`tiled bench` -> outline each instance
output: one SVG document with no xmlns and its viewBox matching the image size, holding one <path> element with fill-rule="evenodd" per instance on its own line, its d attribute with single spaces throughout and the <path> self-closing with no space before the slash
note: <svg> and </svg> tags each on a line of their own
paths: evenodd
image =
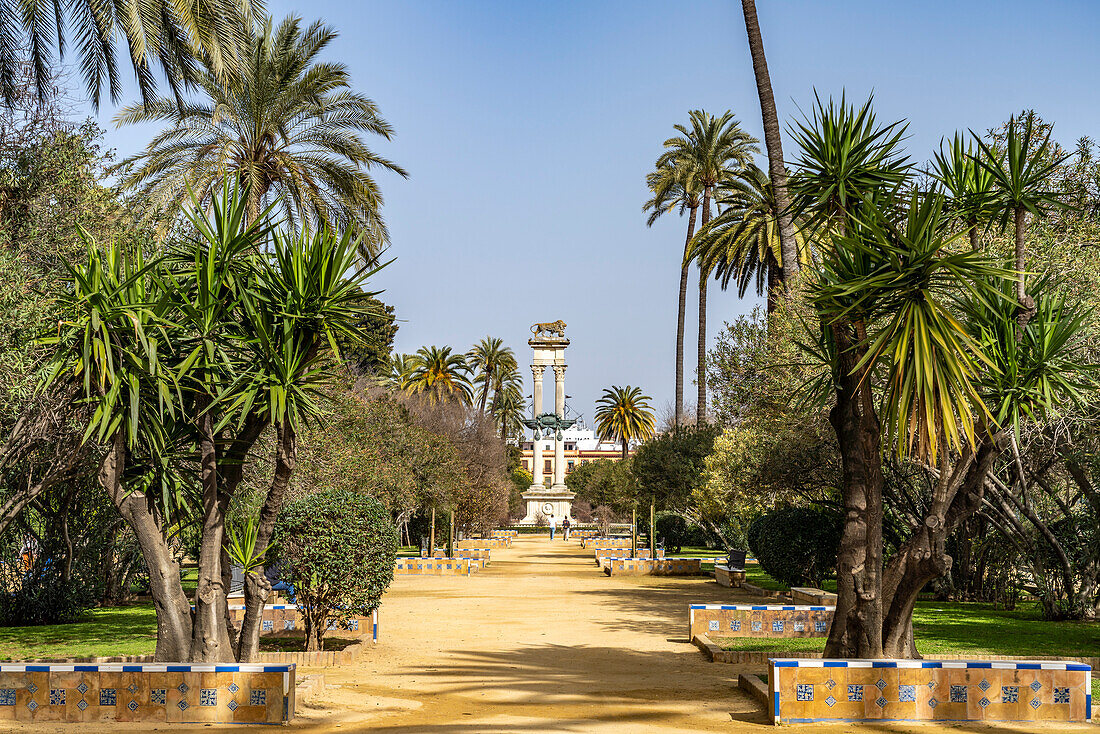
<svg viewBox="0 0 1100 734">
<path fill-rule="evenodd" d="M 296 605 L 265 605 L 261 618 L 261 635 L 304 629 L 304 622 Z M 377 610 L 370 615 L 354 615 L 346 623 L 329 625 L 329 631 L 347 631 L 359 636 L 371 635 L 377 643 Z M 232 605 L 228 607 L 230 620 L 238 629 L 243 620 L 246 607 L 242 605 Z"/>
<path fill-rule="evenodd" d="M 460 558 L 399 558 L 396 563 L 395 570 L 395 575 L 468 575 L 480 571 L 480 562 L 474 559 Z"/>
<path fill-rule="evenodd" d="M 616 559 L 606 562 L 603 566 L 604 573 L 610 576 L 621 575 L 701 575 L 701 564 L 699 559 Z"/>
<path fill-rule="evenodd" d="M 518 538 L 518 530 L 511 530 L 501 529 L 499 530 L 493 530 L 489 533 L 491 538 L 503 537 L 512 538 Z"/>
<path fill-rule="evenodd" d="M 1084 722 L 1091 718 L 1091 666 L 1082 663 L 1025 661 L 878 660 L 773 659 L 769 661 L 769 695 L 771 714 L 776 724 L 833 721 L 1037 721 Z"/>
<path fill-rule="evenodd" d="M 837 595 L 817 588 L 809 587 L 791 587 L 791 595 L 792 601 L 797 604 L 827 605 L 832 606 L 836 606 Z"/>
<path fill-rule="evenodd" d="M 470 539 L 458 541 L 454 544 L 455 548 L 463 549 L 468 548 L 488 548 L 492 549 L 503 548 L 510 548 L 512 543 L 512 537 L 490 537 L 492 538 Z"/>
<path fill-rule="evenodd" d="M 39 723 L 54 722 L 256 723 L 288 723 L 294 717 L 295 665 L 142 663 L 138 664 L 0 664 L 0 719 Z"/>
<path fill-rule="evenodd" d="M 632 544 L 631 538 L 608 538 L 597 537 L 593 538 L 583 538 L 581 541 L 582 548 L 631 548 Z"/>
<path fill-rule="evenodd" d="M 714 565 L 715 579 L 718 584 L 725 587 L 738 588 L 742 587 L 746 577 L 745 570 L 730 570 L 729 566 L 721 564 Z"/>
<path fill-rule="evenodd" d="M 575 530 L 571 531 L 571 538 L 583 540 L 584 539 L 597 537 L 599 535 L 599 531 L 595 530 L 586 529 L 582 530 Z"/>
<path fill-rule="evenodd" d="M 689 640 L 705 634 L 712 639 L 719 637 L 750 637 L 769 638 L 826 637 L 836 607 L 788 605 L 738 605 L 690 604 L 689 609 Z"/>
<path fill-rule="evenodd" d="M 491 548 L 460 548 L 456 547 L 454 550 L 454 557 L 471 559 L 481 561 L 482 566 L 489 565 L 491 557 Z M 434 555 L 434 559 L 443 559 L 447 558 L 445 549 L 437 549 Z"/>
<path fill-rule="evenodd" d="M 597 548 L 594 552 L 595 563 L 602 566 L 605 561 L 619 559 L 630 559 L 630 548 L 623 549 L 617 548 Z M 651 557 L 650 549 L 646 548 L 638 548 L 635 558 L 646 559 Z M 665 558 L 665 551 L 662 549 L 658 549 L 657 554 L 657 558 Z"/>
</svg>

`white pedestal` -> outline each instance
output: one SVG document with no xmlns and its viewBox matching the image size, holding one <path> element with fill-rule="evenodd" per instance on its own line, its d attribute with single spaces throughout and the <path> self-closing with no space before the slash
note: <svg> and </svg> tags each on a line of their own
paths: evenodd
<svg viewBox="0 0 1100 734">
<path fill-rule="evenodd" d="M 526 502 L 527 508 L 526 516 L 518 523 L 522 525 L 538 525 L 541 518 L 543 525 L 547 524 L 547 519 L 552 513 L 559 529 L 563 520 L 567 517 L 573 522 L 571 515 L 571 504 L 576 494 L 568 491 L 567 486 L 560 489 L 533 486 L 522 495 Z"/>
</svg>

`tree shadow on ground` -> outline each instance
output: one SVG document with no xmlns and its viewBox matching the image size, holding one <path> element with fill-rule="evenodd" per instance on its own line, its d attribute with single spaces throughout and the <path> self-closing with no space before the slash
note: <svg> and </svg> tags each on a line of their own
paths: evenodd
<svg viewBox="0 0 1100 734">
<path fill-rule="evenodd" d="M 764 724 L 767 720 L 761 707 L 736 687 L 736 674 L 679 654 L 637 651 L 611 646 L 528 645 L 507 651 L 456 650 L 451 660 L 430 667 L 395 671 L 399 675 L 431 680 L 431 695 L 424 698 L 422 717 L 432 725 L 371 726 L 371 732 L 470 732 L 487 730 L 485 722 L 445 721 L 463 710 L 464 702 L 478 709 L 477 717 L 498 716 L 533 722 L 488 727 L 495 731 L 527 731 L 544 730 L 587 731 L 597 722 L 618 722 L 626 732 L 632 726 L 655 720 L 666 726 L 686 725 L 700 714 L 695 702 L 706 701 L 726 718 L 732 715 Z M 501 692 L 488 698 L 485 692 Z"/>
<path fill-rule="evenodd" d="M 575 592 L 591 598 L 598 598 L 600 608 L 609 611 L 605 618 L 592 621 L 610 630 L 623 630 L 640 631 L 669 638 L 686 639 L 688 632 L 689 604 L 702 604 L 761 603 L 755 599 L 748 599 L 743 595 L 730 594 L 730 590 L 700 577 L 697 583 L 647 581 L 646 585 L 616 586 Z"/>
</svg>

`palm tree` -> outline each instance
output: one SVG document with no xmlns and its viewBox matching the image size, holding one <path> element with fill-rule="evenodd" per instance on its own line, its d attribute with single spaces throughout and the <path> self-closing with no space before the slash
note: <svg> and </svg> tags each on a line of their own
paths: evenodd
<svg viewBox="0 0 1100 734">
<path fill-rule="evenodd" d="M 765 143 L 769 162 L 769 175 L 774 184 L 774 197 L 778 214 L 778 236 L 780 243 L 781 261 L 787 263 L 782 274 L 785 282 L 791 287 L 799 268 L 800 245 L 797 241 L 790 206 L 791 201 L 787 185 L 787 177 L 782 149 L 781 132 L 754 0 L 742 0 L 742 7 L 760 102 Z"/>
<path fill-rule="evenodd" d="M 377 167 L 407 176 L 399 166 L 369 150 L 363 138 L 364 133 L 390 138 L 393 131 L 371 100 L 352 90 L 346 65 L 318 60 L 320 54 L 338 34 L 318 21 L 303 30 L 298 17 L 290 16 L 273 29 L 270 18 L 251 34 L 242 78 L 225 85 L 209 65 L 200 70 L 196 83 L 208 98 L 196 102 L 161 99 L 124 108 L 115 119 L 118 126 L 150 122 L 167 122 L 167 128 L 153 139 L 143 152 L 125 159 L 117 168 L 124 172 L 123 185 L 136 191 L 136 203 L 150 214 L 164 215 L 165 227 L 170 226 L 181 209 L 191 205 L 192 193 L 204 204 L 223 179 L 233 178 L 249 191 L 250 217 L 274 202 L 293 227 L 299 221 L 315 229 L 325 225 L 336 231 L 348 229 L 362 238 L 362 256 L 373 261 L 389 239 L 381 214 L 382 196 L 370 170 Z"/>
<path fill-rule="evenodd" d="M 705 228 L 711 217 L 710 206 L 716 187 L 720 181 L 737 172 L 751 160 L 751 155 L 758 152 L 757 140 L 741 129 L 731 111 L 717 117 L 701 110 L 692 110 L 690 114 L 690 128 L 678 124 L 674 127 L 680 134 L 664 142 L 665 152 L 657 161 L 658 170 L 665 166 L 686 167 L 697 179 L 702 190 L 701 223 Z M 706 302 L 708 273 L 700 267 L 699 300 L 699 323 L 697 379 L 698 392 L 697 411 L 697 424 L 706 423 Z"/>
<path fill-rule="evenodd" d="M 978 163 L 972 145 L 966 145 L 963 137 L 957 133 L 945 149 L 943 141 L 940 150 L 935 153 L 930 173 L 951 195 L 950 206 L 956 217 L 966 227 L 972 251 L 979 248 L 979 225 L 990 215 L 992 178 L 987 170 Z"/>
<path fill-rule="evenodd" d="M 490 412 L 499 428 L 500 437 L 506 441 L 522 431 L 522 421 L 525 410 L 525 401 L 523 395 L 523 384 L 518 371 L 503 376 L 502 381 L 495 386 L 492 406 Z"/>
<path fill-rule="evenodd" d="M 177 99 L 183 88 L 196 80 L 197 58 L 205 58 L 214 77 L 226 83 L 239 72 L 241 53 L 255 15 L 263 12 L 263 0 L 197 0 L 189 3 L 166 0 L 134 0 L 124 3 L 107 3 L 90 0 L 70 0 L 66 2 L 5 2 L 0 5 L 0 94 L 8 105 L 14 100 L 22 63 L 30 65 L 39 96 L 47 94 L 55 64 L 65 60 L 66 47 L 73 38 L 83 79 L 94 108 L 99 108 L 103 83 L 107 83 L 112 102 L 117 102 L 122 92 L 116 42 L 124 38 L 142 98 L 148 102 L 156 97 L 155 65 L 159 67 Z"/>
<path fill-rule="evenodd" d="M 514 354 L 510 348 L 504 346 L 501 338 L 485 337 L 466 354 L 467 364 L 474 373 L 473 383 L 476 387 L 476 395 L 479 413 L 485 413 L 490 391 L 498 392 L 510 373 L 517 372 L 517 362 Z"/>
<path fill-rule="evenodd" d="M 685 336 L 686 304 L 690 261 L 687 256 L 695 230 L 697 211 L 701 203 L 702 186 L 690 165 L 669 162 L 647 175 L 647 184 L 653 195 L 644 205 L 643 210 L 650 212 L 646 225 L 651 227 L 661 215 L 676 209 L 681 216 L 688 211 L 688 223 L 680 274 L 675 355 L 675 400 L 674 425 L 683 425 L 684 340 Z"/>
<path fill-rule="evenodd" d="M 404 388 L 408 393 L 425 395 L 432 404 L 458 399 L 463 405 L 472 402 L 472 392 L 469 376 L 469 368 L 463 354 L 453 354 L 451 347 L 424 346 L 420 348 L 410 359 L 410 370 L 404 380 Z"/>
<path fill-rule="evenodd" d="M 1011 218 L 1014 226 L 1015 267 L 1017 272 L 1016 298 L 1019 305 L 1018 317 L 1021 327 L 1035 314 L 1035 301 L 1026 291 L 1026 255 L 1025 238 L 1028 214 L 1038 220 L 1044 217 L 1054 208 L 1064 206 L 1060 194 L 1050 187 L 1053 175 L 1070 154 L 1060 154 L 1051 141 L 1051 132 L 1049 128 L 1044 132 L 1036 122 L 1036 115 L 1031 111 L 1020 118 L 1010 117 L 1003 150 L 997 150 L 972 132 L 981 152 L 976 163 L 992 180 L 993 195 L 990 202 L 992 215 L 1004 229 Z"/>
<path fill-rule="evenodd" d="M 648 401 L 652 398 L 643 394 L 640 388 L 629 386 L 624 387 L 614 386 L 605 390 L 598 401 L 595 416 L 598 434 L 602 440 L 622 443 L 622 460 L 628 459 L 630 441 L 645 440 L 653 436 L 655 427 L 654 413 Z"/>
<path fill-rule="evenodd" d="M 784 265 L 778 222 L 778 210 L 773 187 L 766 172 L 751 162 L 742 173 L 720 184 L 717 197 L 720 213 L 694 237 L 689 254 L 692 259 L 698 260 L 704 269 L 714 273 L 724 291 L 732 279 L 737 282 L 739 296 L 743 298 L 749 286 L 755 280 L 757 294 L 762 295 L 767 287 L 767 310 L 770 315 L 777 306 L 782 282 L 781 271 Z M 805 242 L 799 231 L 794 229 L 799 254 L 805 258 Z"/>
</svg>

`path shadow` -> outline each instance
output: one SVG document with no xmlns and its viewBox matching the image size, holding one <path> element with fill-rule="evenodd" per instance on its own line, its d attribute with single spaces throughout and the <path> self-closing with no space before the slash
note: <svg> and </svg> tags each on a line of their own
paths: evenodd
<svg viewBox="0 0 1100 734">
<path fill-rule="evenodd" d="M 628 586 L 618 585 L 605 588 L 577 591 L 582 595 L 599 599 L 598 607 L 607 611 L 606 617 L 592 621 L 608 629 L 639 631 L 671 638 L 685 638 L 688 630 L 688 606 L 694 603 L 759 603 L 742 598 L 732 598 L 727 589 L 700 577 L 697 583 L 652 581 L 643 585 Z"/>
</svg>

